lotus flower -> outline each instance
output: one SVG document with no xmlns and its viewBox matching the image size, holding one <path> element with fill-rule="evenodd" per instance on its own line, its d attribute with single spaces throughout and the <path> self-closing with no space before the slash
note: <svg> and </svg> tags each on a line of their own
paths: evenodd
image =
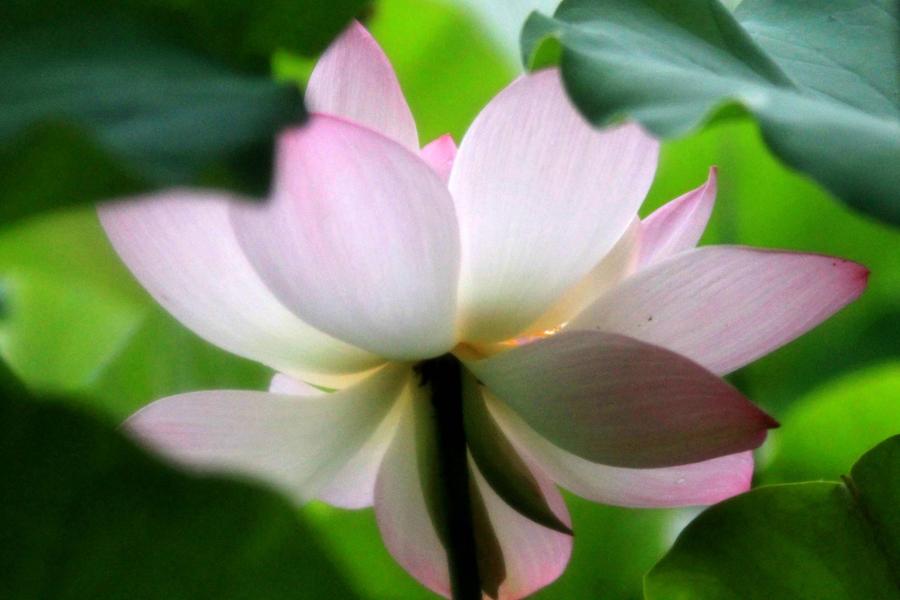
<svg viewBox="0 0 900 600">
<path fill-rule="evenodd" d="M 457 147 L 446 135 L 420 149 L 416 126 L 388 60 L 361 24 L 353 24 L 319 61 L 307 88 L 310 122 L 279 136 L 273 189 L 266 204 L 246 203 L 220 192 L 179 189 L 102 206 L 101 221 L 118 253 L 145 288 L 186 327 L 226 350 L 276 369 L 269 391 L 199 391 L 157 400 L 130 418 L 126 428 L 152 448 L 189 466 L 251 474 L 280 486 L 300 502 L 315 498 L 348 509 L 373 506 L 384 541 L 396 560 L 427 587 L 445 596 L 451 592 L 447 526 L 439 517 L 450 503 L 437 494 L 442 436 L 463 435 L 460 456 L 469 490 L 442 488 L 468 499 L 483 592 L 494 598 L 520 598 L 551 582 L 564 570 L 572 547 L 567 511 L 556 485 L 598 502 L 635 507 L 665 507 L 714 503 L 748 489 L 753 468 L 752 451 L 775 423 L 720 377 L 796 338 L 857 297 L 864 289 L 868 271 L 858 264 L 825 256 L 727 246 L 695 247 L 713 208 L 717 175 L 640 221 L 636 215 L 654 177 L 659 145 L 635 123 L 595 130 L 572 109 L 554 69 L 519 77 L 485 107 Z M 441 374 L 451 373 L 449 390 L 442 388 Z"/>
</svg>

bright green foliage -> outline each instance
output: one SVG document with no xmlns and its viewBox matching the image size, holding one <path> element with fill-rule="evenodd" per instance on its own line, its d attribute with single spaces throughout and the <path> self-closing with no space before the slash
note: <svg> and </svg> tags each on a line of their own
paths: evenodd
<svg viewBox="0 0 900 600">
<path fill-rule="evenodd" d="M 600 505 L 567 493 L 566 500 L 571 514 L 575 533 L 573 553 L 569 566 L 557 582 L 534 595 L 535 600 L 570 600 L 576 598 L 598 598 L 604 600 L 636 600 L 641 597 L 641 583 L 643 575 L 662 557 L 672 540 L 677 524 L 688 517 L 690 510 L 636 509 Z"/>
<path fill-rule="evenodd" d="M 762 487 L 708 509 L 682 532 L 671 551 L 657 564 L 644 581 L 647 600 L 704 600 L 792 598 L 798 600 L 895 600 L 900 597 L 899 522 L 896 508 L 900 503 L 900 435 L 882 443 L 859 460 L 846 482 L 815 482 Z"/>
<path fill-rule="evenodd" d="M 851 373 L 824 385 L 797 401 L 781 418 L 781 427 L 770 434 L 771 440 L 766 453 L 770 458 L 762 468 L 764 482 L 771 483 L 820 479 L 836 479 L 849 472 L 854 460 L 868 448 L 888 436 L 900 433 L 900 362 L 893 361 Z"/>
<path fill-rule="evenodd" d="M 269 372 L 263 367 L 228 354 L 197 338 L 172 318 L 133 280 L 109 245 L 91 208 L 34 219 L 0 235 L 0 282 L 3 292 L 3 310 L 0 316 L 0 354 L 32 388 L 76 394 L 68 401 L 87 404 L 120 420 L 147 402 L 171 394 L 202 389 L 231 388 L 264 389 Z"/>
<path fill-rule="evenodd" d="M 744 0 L 733 15 L 716 0 L 565 0 L 552 18 L 533 13 L 522 34 L 525 63 L 537 67 L 559 61 L 568 91 L 578 108 L 594 123 L 603 124 L 626 117 L 638 120 L 656 135 L 669 138 L 682 135 L 709 119 L 747 111 L 755 117 L 769 146 L 787 164 L 807 173 L 853 207 L 900 224 L 900 168 L 900 89 L 898 85 L 897 4 L 891 0 L 839 0 L 825 4 L 814 1 Z"/>
<path fill-rule="evenodd" d="M 58 600 L 190 600 L 205 598 L 252 600 L 322 598 L 349 599 L 357 597 L 326 558 L 315 536 L 298 519 L 291 504 L 273 493 L 239 482 L 180 473 L 150 457 L 105 423 L 58 404 L 37 402 L 11 385 L 5 367 L 0 375 L 0 454 L 5 458 L 0 469 L 0 569 L 0 598 L 52 598 Z"/>
</svg>

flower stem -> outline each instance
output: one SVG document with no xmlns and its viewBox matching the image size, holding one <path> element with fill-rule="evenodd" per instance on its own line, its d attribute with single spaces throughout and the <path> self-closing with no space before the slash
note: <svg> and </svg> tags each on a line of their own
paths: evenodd
<svg viewBox="0 0 900 600">
<path fill-rule="evenodd" d="M 466 439 L 463 421 L 462 380 L 462 366 L 456 358 L 449 354 L 422 363 L 419 367 L 422 383 L 430 387 L 436 437 L 435 458 L 437 476 L 434 482 L 435 492 L 439 498 L 437 516 L 442 522 L 435 524 L 441 533 L 448 557 L 452 596 L 453 600 L 481 600 L 482 594 L 477 556 Z"/>
</svg>

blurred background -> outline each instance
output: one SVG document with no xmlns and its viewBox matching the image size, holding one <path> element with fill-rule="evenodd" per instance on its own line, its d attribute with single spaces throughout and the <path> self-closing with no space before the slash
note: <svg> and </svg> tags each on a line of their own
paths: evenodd
<svg viewBox="0 0 900 600">
<path fill-rule="evenodd" d="M 295 119 L 300 112 L 299 95 L 266 97 L 270 67 L 282 90 L 303 82 L 321 45 L 298 52 L 273 45 L 222 64 L 240 64 L 241 81 L 228 82 L 220 70 L 201 75 L 216 83 L 205 91 L 143 78 L 143 71 L 93 71 L 93 57 L 111 52 L 99 33 L 88 40 L 73 33 L 72 48 L 89 53 L 77 63 L 37 63 L 46 46 L 70 43 L 66 31 L 0 52 L 0 69 L 53 69 L 57 75 L 0 91 L 5 116 L 0 116 L 0 215 L 0 355 L 33 393 L 55 399 L 4 409 L 0 447 L 6 491 L 0 493 L 1 510 L 20 527 L 3 533 L 3 552 L 20 554 L 19 585 L 40 597 L 81 597 L 79 590 L 142 598 L 140 582 L 174 571 L 194 582 L 198 570 L 209 574 L 202 592 L 189 596 L 173 582 L 168 597 L 206 597 L 238 569 L 250 574 L 235 597 L 330 597 L 339 584 L 368 599 L 433 597 L 393 562 L 381 542 L 371 510 L 345 511 L 318 504 L 301 507 L 299 525 L 286 501 L 253 485 L 197 480 L 159 467 L 119 440 L 113 429 L 130 413 L 158 397 L 194 390 L 225 388 L 263 389 L 272 373 L 212 347 L 172 320 L 133 280 L 108 245 L 88 199 L 126 194 L 168 180 L 224 182 L 249 191 L 260 188 L 248 171 L 250 142 L 198 175 L 177 172 L 205 151 L 202 138 L 225 135 L 203 129 L 210 115 L 183 113 L 169 127 L 189 145 L 185 157 L 150 140 L 133 152 L 130 143 L 145 136 L 149 121 L 102 130 L 103 151 L 67 125 L 46 118 L 27 131 L 13 130 L 13 113 L 39 109 L 52 116 L 51 95 L 75 86 L 89 123 L 101 123 L 114 113 L 113 93 L 166 94 L 191 104 L 216 102 L 219 96 L 275 106 Z M 659 171 L 642 214 L 704 182 L 709 165 L 719 166 L 720 192 L 705 243 L 741 244 L 832 254 L 863 263 L 873 272 L 864 297 L 801 339 L 731 376 L 733 383 L 782 422 L 758 454 L 758 483 L 839 478 L 866 449 L 900 430 L 900 232 L 850 210 L 809 179 L 788 169 L 771 156 L 751 119 L 735 117 L 664 145 Z M 479 109 L 521 70 L 516 36 L 532 3 L 439 2 L 430 0 L 383 0 L 364 10 L 368 26 L 392 60 L 425 142 L 449 131 L 457 142 Z M 641 577 L 662 555 L 697 510 L 633 510 L 596 505 L 568 495 L 576 533 L 574 556 L 566 574 L 537 598 L 640 598 Z M 178 71 L 177 56 L 157 52 L 145 55 L 134 37 L 127 56 Z M 48 504 L 24 507 L 15 489 L 38 485 Z M 132 574 L 131 588 L 118 588 L 103 575 L 117 565 Z M 323 564 L 308 562 L 291 539 L 301 527 L 303 544 L 315 546 Z M 52 577 L 68 582 L 58 595 L 40 596 Z M 215 117 L 238 129 L 254 125 L 233 120 L 226 107 Z M 254 591 L 254 577 L 281 591 L 276 595 Z M 160 545 L 165 540 L 184 549 L 174 554 Z M 547 14 L 554 2 L 536 3 Z M 155 165 L 141 173 L 135 164 Z M 149 115 L 165 110 L 154 104 Z"/>
</svg>

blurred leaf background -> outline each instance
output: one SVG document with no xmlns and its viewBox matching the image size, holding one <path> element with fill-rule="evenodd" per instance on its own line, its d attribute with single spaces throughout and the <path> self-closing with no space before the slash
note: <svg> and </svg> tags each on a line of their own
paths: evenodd
<svg viewBox="0 0 900 600">
<path fill-rule="evenodd" d="M 56 395 L 53 402 L 32 401 L 5 411 L 6 452 L 28 452 L 22 461 L 42 476 L 25 479 L 21 469 L 5 479 L 23 486 L 49 480 L 60 495 L 96 477 L 92 469 L 129 472 L 134 488 L 120 483 L 119 500 L 136 503 L 143 521 L 116 515 L 112 499 L 108 527 L 122 527 L 140 542 L 72 563 L 59 556 L 57 574 L 73 586 L 67 594 L 34 597 L 79 597 L 77 590 L 114 590 L 72 580 L 79 570 L 90 572 L 90 564 L 126 550 L 136 564 L 155 551 L 142 545 L 162 521 L 185 524 L 180 538 L 170 524 L 171 539 L 208 539 L 216 550 L 194 553 L 185 541 L 185 559 L 196 565 L 213 565 L 234 550 L 213 525 L 216 517 L 247 538 L 246 556 L 254 556 L 284 588 L 277 597 L 328 597 L 325 578 L 365 599 L 433 597 L 391 560 L 379 538 L 372 511 L 343 511 L 317 503 L 301 508 L 298 520 L 276 495 L 244 483 L 199 479 L 154 464 L 110 431 L 128 414 L 160 396 L 199 389 L 265 387 L 271 372 L 210 346 L 176 323 L 132 280 L 107 243 L 90 205 L 72 206 L 73 202 L 131 193 L 151 186 L 153 177 L 135 171 L 134 163 L 83 125 L 44 123 L 23 137 L 4 131 L 0 118 L 0 291 L 0 354 L 33 392 Z M 709 165 L 719 165 L 720 193 L 704 243 L 734 243 L 833 254 L 861 262 L 873 272 L 865 296 L 808 335 L 733 375 L 733 382 L 783 423 L 760 452 L 758 480 L 765 483 L 839 478 L 864 451 L 900 429 L 900 232 L 843 206 L 811 179 L 786 168 L 770 154 L 754 122 L 746 115 L 720 121 L 664 145 L 659 171 L 643 214 L 704 181 Z M 423 143 L 448 131 L 458 142 L 479 109 L 520 71 L 516 36 L 530 6 L 552 12 L 553 2 L 478 3 L 473 0 L 383 0 L 368 8 L 353 2 L 337 3 L 347 15 L 360 13 L 393 62 L 416 118 Z M 537 598 L 641 598 L 642 579 L 698 510 L 633 510 L 597 505 L 568 496 L 576 533 L 574 557 L 566 574 Z M 260 45 L 260 32 L 278 25 L 278 2 L 251 27 L 239 28 L 240 10 L 203 18 L 215 10 L 209 2 L 144 1 L 125 4 L 163 12 L 186 28 L 227 33 L 245 42 L 236 53 L 225 52 L 219 36 L 188 51 L 247 77 L 267 79 L 270 67 L 260 57 L 274 56 L 276 90 L 299 83 L 326 40 L 287 30 L 272 34 L 271 43 Z M 202 524 L 191 524 L 189 506 L 173 517 L 158 505 L 166 501 L 153 487 L 193 488 L 216 507 Z M 252 146 L 237 144 L 236 153 L 215 164 L 203 164 L 183 176 L 190 182 L 229 185 L 249 177 L 231 161 Z M 303 568 L 291 540 L 277 535 L 280 526 L 301 537 L 315 553 L 333 561 L 334 578 Z M 216 597 L 255 598 L 250 576 L 240 593 Z M 97 489 L 82 493 L 77 502 L 105 502 Z M 137 581 L 167 567 L 149 560 Z M 15 206 L 23 205 L 59 208 L 34 215 Z M 66 523 L 57 521 L 43 530 L 48 537 L 60 533 Z M 85 434 L 68 444 L 62 439 L 71 426 Z M 146 471 L 164 483 L 141 482 L 138 473 Z M 292 34 L 309 45 L 284 43 Z M 233 511 L 220 497 L 234 495 Z M 266 562 L 266 551 L 278 554 L 276 562 Z M 47 539 L 31 542 L 46 551 Z M 204 135 L 187 129 L 177 136 Z M 41 443 L 21 443 L 24 435 Z"/>
</svg>

